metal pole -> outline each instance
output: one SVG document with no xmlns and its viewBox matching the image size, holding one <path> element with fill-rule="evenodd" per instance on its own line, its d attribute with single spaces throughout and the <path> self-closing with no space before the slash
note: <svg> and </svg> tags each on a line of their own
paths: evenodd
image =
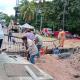
<svg viewBox="0 0 80 80">
<path fill-rule="evenodd" d="M 16 6 L 17 8 L 19 4 L 19 0 L 16 0 Z"/>
<path fill-rule="evenodd" d="M 37 27 L 37 17 L 38 13 L 37 15 L 37 9 L 36 12 L 36 29 Z"/>
<path fill-rule="evenodd" d="M 15 21 L 17 24 L 18 12 L 19 0 L 16 0 L 16 4 L 15 11 Z"/>
<path fill-rule="evenodd" d="M 63 29 L 64 31 L 65 21 L 65 7 L 64 5 L 63 17 Z"/>
<path fill-rule="evenodd" d="M 42 19 L 43 21 L 42 16 L 42 10 L 40 10 L 41 17 L 40 26 L 40 33 L 42 28 L 42 22 L 43 24 Z M 39 0 L 39 3 L 43 2 L 43 0 Z"/>
<path fill-rule="evenodd" d="M 66 0 L 64 0 L 64 4 L 63 8 L 64 6 L 63 13 L 63 31 L 65 27 L 65 18 L 66 6 Z"/>
<path fill-rule="evenodd" d="M 41 22 L 40 27 L 40 31 L 41 33 L 42 25 L 42 19 L 43 21 L 42 16 L 41 14 Z"/>
<path fill-rule="evenodd" d="M 37 4 L 36 15 L 36 28 L 37 26 L 37 21 L 38 19 L 37 18 L 38 14 L 41 14 L 40 25 L 40 30 L 41 32 L 42 24 L 42 14 L 40 13 L 42 13 L 40 9 L 40 6 L 41 0 L 36 0 L 38 1 Z"/>
<path fill-rule="evenodd" d="M 37 16 L 38 18 L 38 13 L 39 5 L 39 1 L 38 0 L 34 0 L 34 3 L 35 1 L 37 5 L 36 6 L 36 29 L 37 27 L 37 23 L 38 19 Z"/>
</svg>

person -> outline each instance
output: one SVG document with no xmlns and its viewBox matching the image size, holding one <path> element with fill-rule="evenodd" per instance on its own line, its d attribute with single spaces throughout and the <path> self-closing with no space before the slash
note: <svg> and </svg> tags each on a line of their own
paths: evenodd
<svg viewBox="0 0 80 80">
<path fill-rule="evenodd" d="M 25 35 L 24 37 L 22 37 L 23 42 L 26 48 L 27 53 L 29 50 L 30 58 L 31 59 L 29 59 L 32 64 L 35 64 L 35 58 L 37 55 L 38 54 L 38 50 L 34 42 L 26 37 Z"/>
<path fill-rule="evenodd" d="M 31 40 L 34 41 L 35 37 L 34 33 L 29 29 L 26 34 L 26 37 Z"/>
<path fill-rule="evenodd" d="M 10 28 L 8 35 L 8 42 L 11 42 L 12 38 L 11 40 L 12 36 L 12 30 Z"/>
<path fill-rule="evenodd" d="M 14 36 L 13 38 L 12 36 L 12 39 L 13 45 L 17 43 Z"/>
<path fill-rule="evenodd" d="M 58 36 L 60 47 L 63 47 L 64 46 L 65 36 L 65 31 L 61 29 L 60 30 L 60 31 L 58 35 Z"/>
<path fill-rule="evenodd" d="M 35 36 L 35 43 L 38 49 L 39 53 L 39 58 L 40 56 L 40 50 L 43 45 L 42 36 L 41 38 L 39 31 Z"/>
<path fill-rule="evenodd" d="M 3 31 L 1 23 L 0 26 L 0 51 L 2 51 L 2 49 L 1 49 L 4 36 L 4 32 Z"/>
</svg>

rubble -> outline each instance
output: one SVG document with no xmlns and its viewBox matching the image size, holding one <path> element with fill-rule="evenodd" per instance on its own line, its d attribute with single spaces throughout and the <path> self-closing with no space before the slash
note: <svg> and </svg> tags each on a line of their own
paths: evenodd
<svg viewBox="0 0 80 80">
<path fill-rule="evenodd" d="M 69 61 L 70 61 L 71 66 L 75 69 L 79 71 L 80 71 L 80 53 L 76 53 L 72 55 Z"/>
</svg>

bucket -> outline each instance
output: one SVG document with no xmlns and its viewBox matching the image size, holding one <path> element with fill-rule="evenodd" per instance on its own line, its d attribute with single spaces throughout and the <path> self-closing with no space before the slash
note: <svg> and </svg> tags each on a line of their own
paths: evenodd
<svg viewBox="0 0 80 80">
<path fill-rule="evenodd" d="M 43 48 L 40 49 L 40 54 L 41 56 L 45 54 L 45 49 Z"/>
</svg>

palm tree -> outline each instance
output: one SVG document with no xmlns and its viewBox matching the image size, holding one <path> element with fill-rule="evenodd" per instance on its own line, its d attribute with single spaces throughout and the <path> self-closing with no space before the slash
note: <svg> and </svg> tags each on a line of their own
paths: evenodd
<svg viewBox="0 0 80 80">
<path fill-rule="evenodd" d="M 34 14 L 35 8 L 34 2 L 30 2 L 30 3 L 26 0 L 22 0 L 20 7 L 20 12 L 22 17 L 23 15 L 23 20 L 24 18 L 25 22 L 29 22 L 30 21 L 34 18 Z"/>
</svg>

